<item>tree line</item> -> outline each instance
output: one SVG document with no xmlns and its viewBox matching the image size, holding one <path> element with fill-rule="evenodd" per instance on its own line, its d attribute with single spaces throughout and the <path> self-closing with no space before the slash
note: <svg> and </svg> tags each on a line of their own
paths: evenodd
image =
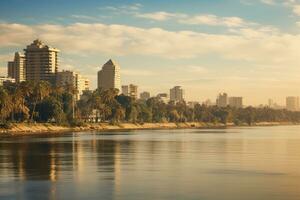
<svg viewBox="0 0 300 200">
<path fill-rule="evenodd" d="M 275 110 L 267 107 L 259 108 L 250 107 L 240 108 L 209 106 L 198 104 L 191 108 L 184 102 L 174 102 L 164 103 L 161 99 L 154 97 L 147 100 L 136 100 L 128 96 L 120 95 L 117 89 L 104 90 L 98 89 L 91 91 L 85 91 L 78 101 L 76 97 L 78 92 L 72 85 L 60 86 L 54 86 L 49 83 L 44 81 L 36 82 L 25 81 L 20 83 L 10 83 L 0 87 L 0 121 L 2 125 L 12 122 L 51 122 L 62 125 L 70 125 L 74 126 L 88 123 L 108 122 L 113 124 L 121 122 L 141 123 L 150 122 L 191 122 L 228 123 L 233 123 L 237 125 L 246 123 L 250 125 L 256 122 L 300 122 L 300 112 L 294 112 L 283 109 L 279 110 Z"/>
</svg>

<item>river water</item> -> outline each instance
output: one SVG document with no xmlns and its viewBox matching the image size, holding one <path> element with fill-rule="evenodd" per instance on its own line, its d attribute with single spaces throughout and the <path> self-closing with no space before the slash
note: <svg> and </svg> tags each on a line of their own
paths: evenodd
<svg viewBox="0 0 300 200">
<path fill-rule="evenodd" d="M 277 127 L 261 127 L 218 129 L 153 130 L 149 130 L 125 132 L 96 132 L 72 133 L 56 136 L 33 136 L 10 138 L 0 138 L 0 199 L 71 199 L 117 199 L 134 200 L 179 199 L 216 200 L 220 199 L 237 200 L 258 200 L 262 199 L 271 200 L 300 200 L 300 126 L 279 126 Z"/>
</svg>

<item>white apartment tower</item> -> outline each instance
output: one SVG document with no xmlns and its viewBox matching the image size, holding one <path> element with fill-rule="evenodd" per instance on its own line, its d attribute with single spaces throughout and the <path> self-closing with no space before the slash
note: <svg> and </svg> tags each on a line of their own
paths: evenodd
<svg viewBox="0 0 300 200">
<path fill-rule="evenodd" d="M 100 71 L 98 71 L 98 88 L 102 88 L 103 90 L 114 89 L 118 89 L 120 92 L 121 90 L 120 66 L 115 62 L 110 59 L 109 61 L 105 63 Z"/>
<path fill-rule="evenodd" d="M 83 91 L 88 90 L 89 90 L 89 80 L 80 75 L 80 74 L 73 71 L 63 71 L 57 73 L 57 85 L 62 86 L 66 86 L 70 85 L 74 87 L 77 91 L 77 98 L 78 100 L 83 93 Z"/>
<path fill-rule="evenodd" d="M 11 78 L 15 79 L 15 81 L 19 83 L 20 82 L 25 81 L 25 56 L 22 54 L 18 52 L 16 52 L 14 56 L 14 60 L 8 62 L 8 77 Z"/>
<path fill-rule="evenodd" d="M 134 99 L 137 99 L 138 93 L 138 86 L 136 85 L 131 84 L 129 85 L 123 85 L 122 88 L 122 94 L 126 96 L 129 96 Z"/>
<path fill-rule="evenodd" d="M 180 87 L 182 86 L 175 86 L 174 88 L 170 89 L 170 101 L 184 101 L 184 90 Z"/>
<path fill-rule="evenodd" d="M 226 107 L 228 104 L 228 97 L 227 93 L 222 93 L 224 94 L 220 93 L 216 101 L 216 105 L 219 107 Z"/>
<path fill-rule="evenodd" d="M 28 45 L 26 49 L 24 49 L 25 52 L 26 80 L 31 81 L 48 81 L 54 84 L 56 80 L 56 76 L 58 69 L 58 54 L 59 50 L 55 48 L 52 48 L 44 44 L 39 40 L 37 39 L 38 40 L 34 40 L 32 44 Z"/>
<path fill-rule="evenodd" d="M 243 98 L 241 97 L 229 97 L 228 102 L 230 107 L 237 108 L 243 108 Z"/>
<path fill-rule="evenodd" d="M 299 111 L 299 97 L 288 96 L 290 97 L 286 97 L 286 109 L 290 111 Z"/>
</svg>

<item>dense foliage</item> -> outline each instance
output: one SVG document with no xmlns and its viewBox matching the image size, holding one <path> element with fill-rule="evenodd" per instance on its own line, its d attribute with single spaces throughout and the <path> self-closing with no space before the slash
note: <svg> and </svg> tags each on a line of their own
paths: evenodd
<svg viewBox="0 0 300 200">
<path fill-rule="evenodd" d="M 52 86 L 47 82 L 40 82 L 36 83 L 30 82 L 23 82 L 18 84 L 10 84 L 0 87 L 0 120 L 2 124 L 9 122 L 53 122 L 59 124 L 66 124 L 75 125 L 84 122 L 105 122 L 116 123 L 125 121 L 134 123 L 155 122 L 194 122 L 229 123 L 241 124 L 246 123 L 250 125 L 255 122 L 300 122 L 300 112 L 293 112 L 285 110 L 274 110 L 266 107 L 262 108 L 247 107 L 238 109 L 229 107 L 223 108 L 214 106 L 206 107 L 208 106 L 198 104 L 193 108 L 188 107 L 185 102 L 177 102 L 179 103 L 170 102 L 167 104 L 155 97 L 151 98 L 146 101 L 136 100 L 124 95 L 118 95 L 118 91 L 113 89 L 105 91 L 98 89 L 94 91 L 85 91 L 83 96 L 78 102 L 76 99 L 77 91 L 71 86 L 64 87 Z"/>
</svg>

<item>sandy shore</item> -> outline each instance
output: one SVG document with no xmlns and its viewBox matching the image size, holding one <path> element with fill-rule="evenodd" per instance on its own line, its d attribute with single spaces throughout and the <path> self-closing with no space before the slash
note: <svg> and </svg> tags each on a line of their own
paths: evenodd
<svg viewBox="0 0 300 200">
<path fill-rule="evenodd" d="M 0 129 L 0 136 L 29 135 L 38 134 L 42 134 L 46 133 L 49 134 L 53 133 L 54 134 L 58 134 L 66 132 L 81 131 L 95 131 L 93 130 L 102 131 L 135 130 L 158 129 L 178 129 L 201 128 L 219 128 L 232 127 L 236 125 L 230 124 L 225 125 L 220 123 L 216 124 L 211 123 L 193 122 L 188 122 L 186 123 L 146 123 L 142 124 L 126 123 L 121 123 L 117 125 L 111 125 L 107 123 L 97 123 L 85 124 L 84 126 L 76 127 L 59 126 L 54 124 L 46 123 L 13 123 L 9 129 Z M 273 122 L 261 122 L 253 124 L 253 126 L 266 126 L 289 125 L 295 125 L 295 123 L 283 122 L 285 123 Z M 241 126 L 247 126 L 246 124 Z"/>
</svg>

